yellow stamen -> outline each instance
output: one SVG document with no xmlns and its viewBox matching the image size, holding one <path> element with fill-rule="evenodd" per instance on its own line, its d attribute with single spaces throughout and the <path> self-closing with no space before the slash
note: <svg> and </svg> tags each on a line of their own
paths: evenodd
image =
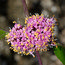
<svg viewBox="0 0 65 65">
<path fill-rule="evenodd" d="M 36 23 L 39 24 L 39 22 Z"/>
<path fill-rule="evenodd" d="M 47 37 L 46 38 L 47 40 Z"/>
<path fill-rule="evenodd" d="M 31 16 L 28 18 L 33 18 Z"/>
<path fill-rule="evenodd" d="M 38 51 L 40 51 L 40 48 L 37 48 Z"/>
<path fill-rule="evenodd" d="M 31 24 L 27 24 L 28 28 L 30 25 Z"/>
<path fill-rule="evenodd" d="M 39 34 L 35 32 L 34 35 L 38 35 Z"/>
<path fill-rule="evenodd" d="M 31 23 L 31 27 L 33 24 L 34 23 Z"/>
<path fill-rule="evenodd" d="M 20 47 L 17 48 L 20 50 Z"/>
<path fill-rule="evenodd" d="M 47 28 L 43 29 L 46 31 L 47 31 Z"/>
<path fill-rule="evenodd" d="M 25 45 L 28 46 L 28 44 Z"/>
<path fill-rule="evenodd" d="M 37 45 L 40 47 L 42 45 Z"/>
<path fill-rule="evenodd" d="M 38 32 L 41 32 L 39 31 L 41 30 L 37 29 Z"/>
<path fill-rule="evenodd" d="M 39 16 L 40 15 L 36 14 L 36 17 L 39 18 Z"/>
<path fill-rule="evenodd" d="M 30 43 L 30 47 L 33 47 L 35 45 L 31 44 Z"/>
<path fill-rule="evenodd" d="M 47 44 L 46 46 L 48 46 Z"/>
<path fill-rule="evenodd" d="M 23 48 L 24 51 L 27 49 Z"/>
<path fill-rule="evenodd" d="M 20 44 L 23 45 L 23 43 Z"/>
<path fill-rule="evenodd" d="M 44 51 L 44 49 L 41 50 Z"/>
<path fill-rule="evenodd" d="M 15 51 L 18 52 L 18 50 Z"/>
<path fill-rule="evenodd" d="M 53 29 L 50 28 L 49 30 L 51 31 Z"/>
<path fill-rule="evenodd" d="M 52 37 L 54 34 L 55 33 L 52 33 Z"/>
<path fill-rule="evenodd" d="M 36 16 L 39 16 L 37 13 Z"/>
<path fill-rule="evenodd" d="M 8 39 L 9 38 L 10 38 L 9 32 L 5 37 Z"/>
<path fill-rule="evenodd" d="M 11 28 L 9 31 L 11 32 Z"/>
<path fill-rule="evenodd" d="M 25 20 L 25 24 L 27 24 L 26 18 Z"/>
<path fill-rule="evenodd" d="M 33 57 L 35 57 L 34 55 Z"/>
<path fill-rule="evenodd" d="M 16 43 L 15 46 L 18 46 Z"/>
<path fill-rule="evenodd" d="M 30 52 L 32 52 L 32 49 L 30 49 Z"/>
<path fill-rule="evenodd" d="M 26 25 L 25 28 L 26 30 Z"/>
<path fill-rule="evenodd" d="M 55 17 L 55 15 L 52 16 Z"/>
<path fill-rule="evenodd" d="M 14 47 L 13 51 L 17 52 L 19 51 L 15 48 Z"/>
<path fill-rule="evenodd" d="M 57 44 L 56 47 L 57 48 L 58 48 Z"/>
<path fill-rule="evenodd" d="M 49 37 L 51 36 L 49 35 L 48 35 Z"/>
<path fill-rule="evenodd" d="M 28 55 L 29 55 L 29 51 L 28 53 L 25 54 Z"/>
<path fill-rule="evenodd" d="M 28 17 L 25 19 L 28 20 Z"/>
<path fill-rule="evenodd" d="M 32 25 L 31 26 L 32 28 Z"/>
<path fill-rule="evenodd" d="M 49 21 L 50 23 L 50 20 Z"/>
<path fill-rule="evenodd" d="M 33 40 L 32 36 L 31 39 L 32 40 Z"/>
<path fill-rule="evenodd" d="M 47 51 L 47 48 L 45 48 L 45 51 Z"/>
<path fill-rule="evenodd" d="M 39 19 L 39 21 L 42 21 L 42 19 Z"/>
<path fill-rule="evenodd" d="M 55 19 L 54 17 L 55 21 L 57 21 L 56 17 Z"/>
<path fill-rule="evenodd" d="M 19 53 L 21 54 L 23 52 L 20 51 Z"/>
<path fill-rule="evenodd" d="M 55 26 L 52 26 L 52 30 L 54 27 Z"/>
<path fill-rule="evenodd" d="M 26 54 L 24 50 L 23 53 L 24 54 Z"/>
<path fill-rule="evenodd" d="M 16 35 L 16 33 L 13 33 L 13 35 Z"/>
<path fill-rule="evenodd" d="M 29 38 L 27 35 L 25 36 L 28 38 Z"/>
<path fill-rule="evenodd" d="M 29 42 L 30 44 L 30 40 L 26 40 Z"/>
<path fill-rule="evenodd" d="M 13 49 L 14 53 L 16 50 L 17 49 Z"/>
<path fill-rule="evenodd" d="M 45 41 L 44 44 L 42 46 L 46 45 L 45 44 Z"/>
<path fill-rule="evenodd" d="M 50 32 L 53 32 L 53 28 L 52 31 Z"/>
<path fill-rule="evenodd" d="M 22 32 L 25 33 L 25 30 Z"/>
<path fill-rule="evenodd" d="M 20 26 L 20 24 L 16 25 L 19 26 Z"/>
<path fill-rule="evenodd" d="M 11 47 L 8 49 L 13 49 Z"/>
<path fill-rule="evenodd" d="M 44 16 L 42 13 L 41 16 Z"/>
<path fill-rule="evenodd" d="M 13 46 L 15 45 L 10 45 Z"/>
<path fill-rule="evenodd" d="M 13 23 L 16 23 L 16 21 L 13 21 Z"/>
<path fill-rule="evenodd" d="M 54 41 L 54 39 L 51 40 Z"/>
<path fill-rule="evenodd" d="M 44 39 L 44 36 L 41 38 Z"/>
<path fill-rule="evenodd" d="M 10 42 L 7 43 L 10 44 Z"/>
<path fill-rule="evenodd" d="M 36 17 L 37 16 L 33 15 L 33 19 L 36 19 Z"/>
</svg>

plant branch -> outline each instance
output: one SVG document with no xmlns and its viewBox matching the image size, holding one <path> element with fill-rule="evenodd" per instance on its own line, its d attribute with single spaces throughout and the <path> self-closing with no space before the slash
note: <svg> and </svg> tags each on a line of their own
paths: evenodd
<svg viewBox="0 0 65 65">
<path fill-rule="evenodd" d="M 24 9 L 25 15 L 29 16 L 29 14 L 26 4 L 25 0 L 22 0 L 23 7 Z M 39 65 L 42 65 L 42 63 L 41 59 L 39 55 L 39 52 L 37 50 L 36 53 L 39 63 Z"/>
<path fill-rule="evenodd" d="M 25 0 L 22 0 L 23 7 L 24 9 L 25 15 L 29 16 L 29 13 L 27 7 Z"/>
<path fill-rule="evenodd" d="M 42 65 L 42 62 L 38 51 L 36 51 L 36 53 L 39 63 L 39 65 Z"/>
</svg>

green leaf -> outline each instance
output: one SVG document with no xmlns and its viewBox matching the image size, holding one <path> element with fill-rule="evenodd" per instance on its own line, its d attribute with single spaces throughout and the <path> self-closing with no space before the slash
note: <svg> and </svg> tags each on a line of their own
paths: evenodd
<svg viewBox="0 0 65 65">
<path fill-rule="evenodd" d="M 58 46 L 58 47 L 54 49 L 54 52 L 58 59 L 65 65 L 65 48 L 61 46 Z"/>
<path fill-rule="evenodd" d="M 0 40 L 4 38 L 7 32 L 6 32 L 2 30 L 0 30 Z"/>
</svg>

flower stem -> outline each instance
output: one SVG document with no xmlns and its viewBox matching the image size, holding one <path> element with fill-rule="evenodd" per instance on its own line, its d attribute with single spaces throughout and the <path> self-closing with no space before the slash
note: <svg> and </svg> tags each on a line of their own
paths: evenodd
<svg viewBox="0 0 65 65">
<path fill-rule="evenodd" d="M 39 63 L 39 65 L 42 65 L 42 62 L 38 51 L 36 51 L 36 53 Z"/>
<path fill-rule="evenodd" d="M 22 0 L 23 7 L 24 9 L 25 15 L 29 16 L 29 14 L 26 4 L 25 0 Z M 39 55 L 39 52 L 37 50 L 36 53 L 39 63 L 39 65 L 42 65 L 42 63 L 41 59 Z"/>
<path fill-rule="evenodd" d="M 29 14 L 26 4 L 25 0 L 22 0 L 23 7 L 24 9 L 25 15 L 29 16 Z"/>
</svg>

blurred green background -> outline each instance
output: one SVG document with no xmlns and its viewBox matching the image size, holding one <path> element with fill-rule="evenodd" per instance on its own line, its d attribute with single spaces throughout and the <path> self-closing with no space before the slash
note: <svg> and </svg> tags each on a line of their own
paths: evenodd
<svg viewBox="0 0 65 65">
<path fill-rule="evenodd" d="M 56 41 L 58 42 L 62 45 L 65 46 L 65 0 L 26 0 L 26 2 L 28 9 L 30 15 L 37 14 L 35 13 L 42 14 L 40 13 L 44 14 L 45 17 L 52 17 L 54 14 L 56 19 L 57 17 L 58 26 L 56 26 L 55 31 L 55 35 L 56 35 L 58 40 Z M 18 22 L 20 21 L 20 24 L 23 25 L 24 25 L 24 20 L 26 16 L 25 17 L 25 13 L 23 9 L 22 0 L 0 0 L 0 27 L 4 29 L 6 31 L 10 30 L 9 29 L 10 26 L 12 28 L 14 24 L 11 22 L 14 21 L 14 20 Z M 33 58 L 31 55 L 27 56 L 23 56 L 19 55 L 8 48 L 10 47 L 7 43 L 5 38 L 1 40 L 0 41 L 0 65 L 38 65 L 38 61 L 37 58 Z M 43 65 L 63 65 L 61 61 L 56 57 L 53 51 L 53 49 L 49 49 L 49 51 L 45 52 L 40 52 L 41 60 L 42 58 Z"/>
</svg>

